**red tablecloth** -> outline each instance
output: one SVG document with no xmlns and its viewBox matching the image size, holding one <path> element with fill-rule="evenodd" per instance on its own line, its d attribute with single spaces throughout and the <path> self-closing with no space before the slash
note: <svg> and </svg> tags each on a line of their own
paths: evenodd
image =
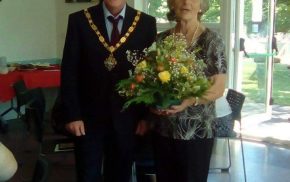
<svg viewBox="0 0 290 182">
<path fill-rule="evenodd" d="M 60 70 L 35 70 L 31 71 L 19 71 L 9 72 L 8 74 L 4 75 L 0 75 L 0 102 L 5 102 L 11 100 L 14 96 L 15 94 L 12 85 L 17 81 L 21 79 L 23 79 L 28 89 L 29 88 L 30 89 L 39 87 L 43 88 L 54 87 L 59 87 L 60 85 Z"/>
</svg>

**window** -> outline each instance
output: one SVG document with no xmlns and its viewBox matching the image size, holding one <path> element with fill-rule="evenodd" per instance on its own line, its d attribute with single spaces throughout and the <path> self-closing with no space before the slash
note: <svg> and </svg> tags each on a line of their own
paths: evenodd
<svg viewBox="0 0 290 182">
<path fill-rule="evenodd" d="M 220 11 L 220 3 L 221 5 L 220 1 L 222 0 L 210 0 L 210 5 L 209 9 L 202 17 L 202 22 L 207 23 L 220 23 L 220 16 L 221 18 Z"/>
<path fill-rule="evenodd" d="M 168 23 L 168 21 L 166 15 L 168 12 L 169 11 L 167 5 L 167 0 L 147 0 L 147 13 L 155 17 L 156 17 L 157 23 Z"/>
<path fill-rule="evenodd" d="M 168 13 L 167 0 L 144 0 L 143 8 L 145 12 L 155 17 L 156 17 L 158 25 L 158 30 L 161 31 L 168 28 L 173 25 L 168 22 L 166 15 Z M 220 23 L 220 1 L 222 0 L 211 0 L 210 3 L 210 9 L 204 14 L 202 18 L 202 22 L 207 23 Z"/>
</svg>

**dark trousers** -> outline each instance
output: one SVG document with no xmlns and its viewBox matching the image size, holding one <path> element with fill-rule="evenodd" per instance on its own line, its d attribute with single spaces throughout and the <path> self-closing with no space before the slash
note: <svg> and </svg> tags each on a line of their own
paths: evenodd
<svg viewBox="0 0 290 182">
<path fill-rule="evenodd" d="M 85 125 L 86 135 L 81 137 L 75 137 L 75 146 L 76 144 L 75 152 L 77 175 L 78 182 L 102 182 L 104 179 L 104 182 L 129 182 L 131 176 L 133 156 L 134 152 L 134 147 L 135 139 L 134 133 L 132 129 L 126 128 L 132 131 L 123 132 L 125 131 L 118 132 L 111 122 L 105 122 L 104 123 L 88 124 Z"/>
<path fill-rule="evenodd" d="M 207 139 L 185 140 L 176 140 L 171 138 L 163 137 L 157 134 L 156 133 L 154 141 L 155 155 L 157 175 L 157 181 L 160 182 L 206 182 L 208 175 L 210 160 L 213 144 L 213 139 Z"/>
</svg>

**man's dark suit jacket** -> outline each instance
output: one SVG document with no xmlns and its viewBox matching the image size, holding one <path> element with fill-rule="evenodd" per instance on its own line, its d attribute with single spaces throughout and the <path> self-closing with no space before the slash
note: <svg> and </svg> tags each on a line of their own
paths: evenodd
<svg viewBox="0 0 290 182">
<path fill-rule="evenodd" d="M 61 74 L 61 96 L 66 117 L 68 122 L 79 120 L 102 122 L 119 119 L 126 115 L 134 119 L 138 119 L 142 111 L 136 107 L 129 109 L 124 112 L 120 112 L 124 103 L 124 99 L 119 96 L 115 89 L 115 84 L 120 80 L 129 77 L 128 70 L 135 68 L 127 60 L 126 50 L 141 50 L 150 46 L 155 39 L 156 33 L 156 19 L 143 13 L 134 31 L 129 37 L 126 43 L 117 49 L 114 55 L 118 62 L 116 66 L 112 71 L 108 71 L 104 64 L 104 60 L 109 56 L 109 52 L 105 48 L 99 41 L 97 36 L 90 26 L 85 16 L 83 10 L 70 15 L 69 18 L 68 28 L 63 55 Z M 88 8 L 94 22 L 97 26 L 99 30 L 108 43 L 108 37 L 104 19 L 102 4 Z M 137 11 L 127 5 L 121 35 L 125 34 L 135 18 Z"/>
</svg>

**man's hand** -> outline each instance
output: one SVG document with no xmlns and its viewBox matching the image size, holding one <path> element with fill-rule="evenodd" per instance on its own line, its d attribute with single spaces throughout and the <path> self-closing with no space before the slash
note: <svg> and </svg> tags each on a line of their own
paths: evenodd
<svg viewBox="0 0 290 182">
<path fill-rule="evenodd" d="M 143 120 L 139 121 L 139 122 L 137 126 L 137 128 L 135 134 L 138 135 L 142 136 L 149 130 L 149 126 L 147 122 Z"/>
<path fill-rule="evenodd" d="M 85 135 L 85 133 L 84 122 L 81 120 L 77 120 L 79 121 L 74 121 L 66 124 L 65 127 L 69 132 L 76 136 L 80 136 Z"/>
</svg>

